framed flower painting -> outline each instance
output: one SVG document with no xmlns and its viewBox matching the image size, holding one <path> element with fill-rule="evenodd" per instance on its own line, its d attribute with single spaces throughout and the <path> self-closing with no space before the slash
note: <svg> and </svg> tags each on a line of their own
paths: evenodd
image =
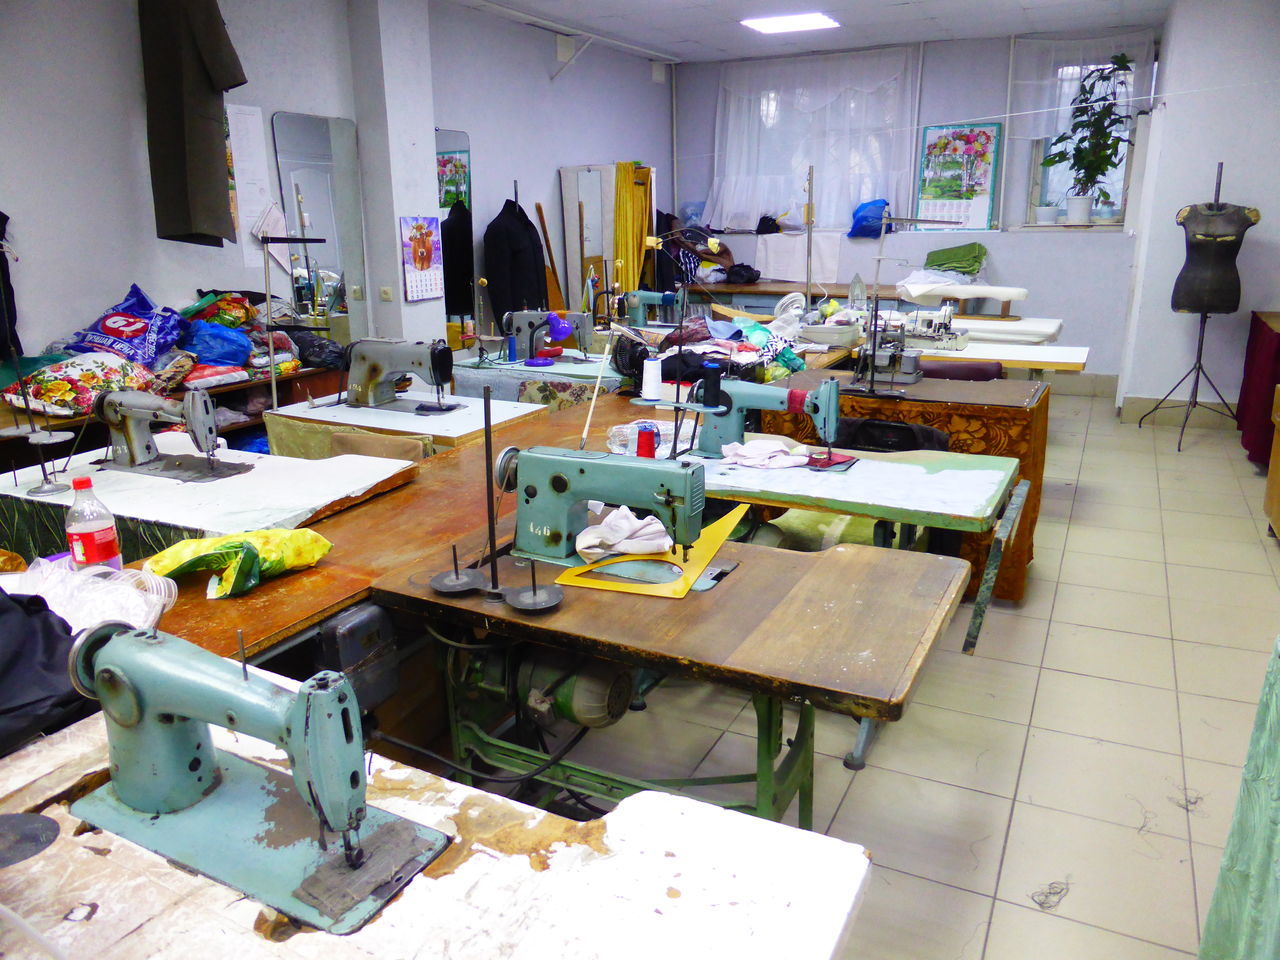
<svg viewBox="0 0 1280 960">
<path fill-rule="evenodd" d="M 991 229 L 994 217 L 994 196 L 1002 131 L 1002 123 L 927 126 L 924 130 L 916 203 L 915 217 L 956 221 L 961 222 L 951 229 Z M 949 229 L 942 226 L 920 224 L 918 229 Z"/>
</svg>

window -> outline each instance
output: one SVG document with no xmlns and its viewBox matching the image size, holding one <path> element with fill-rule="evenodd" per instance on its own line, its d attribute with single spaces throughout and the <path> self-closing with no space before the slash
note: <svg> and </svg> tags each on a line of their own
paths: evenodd
<svg viewBox="0 0 1280 960">
<path fill-rule="evenodd" d="M 914 118 L 919 59 L 917 47 L 897 47 L 843 54 L 728 63 L 722 69 L 716 125 L 715 175 L 704 219 L 716 227 L 754 230 L 761 215 L 786 216 L 793 226 L 802 222 L 808 166 L 814 166 L 815 228 L 848 230 L 853 209 L 862 201 L 885 197 L 896 211 L 910 210 L 915 145 Z"/>
</svg>

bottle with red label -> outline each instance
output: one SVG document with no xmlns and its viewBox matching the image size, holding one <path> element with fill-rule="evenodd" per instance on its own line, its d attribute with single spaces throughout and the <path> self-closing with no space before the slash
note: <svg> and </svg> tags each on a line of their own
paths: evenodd
<svg viewBox="0 0 1280 960">
<path fill-rule="evenodd" d="M 123 568 L 114 516 L 93 493 L 91 477 L 75 477 L 72 482 L 75 498 L 66 519 L 66 531 L 73 566 L 77 569 L 97 565 L 102 565 L 118 569 Z"/>
</svg>

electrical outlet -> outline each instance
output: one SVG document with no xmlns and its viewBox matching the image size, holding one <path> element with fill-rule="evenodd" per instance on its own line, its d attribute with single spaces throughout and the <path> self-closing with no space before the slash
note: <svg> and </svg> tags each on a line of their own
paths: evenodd
<svg viewBox="0 0 1280 960">
<path fill-rule="evenodd" d="M 392 288 L 388 286 L 383 286 L 379 288 L 380 300 L 386 302 L 392 302 L 394 294 Z"/>
<path fill-rule="evenodd" d="M 359 285 L 353 285 L 350 289 L 350 295 L 353 300 L 358 301 L 363 301 L 365 297 L 363 286 Z"/>
</svg>

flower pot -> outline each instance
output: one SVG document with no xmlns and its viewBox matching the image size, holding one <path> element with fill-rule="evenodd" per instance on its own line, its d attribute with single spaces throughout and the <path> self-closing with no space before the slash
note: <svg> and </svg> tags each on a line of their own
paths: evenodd
<svg viewBox="0 0 1280 960">
<path fill-rule="evenodd" d="M 1065 201 L 1066 209 L 1066 224 L 1087 224 L 1091 222 L 1091 215 L 1093 204 L 1093 196 L 1067 196 Z"/>
<path fill-rule="evenodd" d="M 1051 206 L 1047 205 L 1038 205 L 1034 208 L 1035 214 L 1035 224 L 1053 224 L 1057 222 L 1057 218 L 1060 208 L 1055 205 Z"/>
</svg>

